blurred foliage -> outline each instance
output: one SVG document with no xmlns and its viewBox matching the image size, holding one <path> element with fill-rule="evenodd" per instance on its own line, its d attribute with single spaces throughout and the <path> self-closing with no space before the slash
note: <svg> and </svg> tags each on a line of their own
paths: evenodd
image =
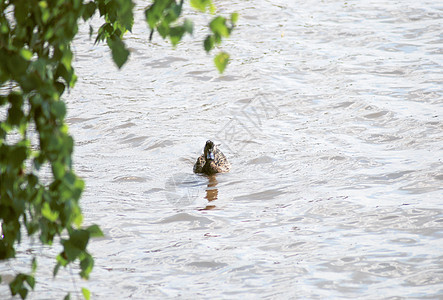
<svg viewBox="0 0 443 300">
<path fill-rule="evenodd" d="M 155 30 L 158 32 L 163 39 L 169 38 L 173 46 L 177 45 L 186 33 L 193 34 L 193 22 L 185 18 L 181 20 L 181 15 L 184 1 L 156 0 L 145 10 L 146 21 L 151 29 L 150 40 Z M 232 13 L 229 19 L 219 16 L 214 16 L 209 25 L 210 32 L 205 39 L 203 45 L 206 52 L 208 53 L 221 43 L 223 38 L 229 37 L 235 26 L 238 19 L 238 13 Z M 203 13 L 209 11 L 213 16 L 216 10 L 212 0 L 191 0 L 190 3 L 192 7 Z M 225 52 L 220 52 L 214 59 L 215 64 L 220 73 L 223 73 L 229 61 L 229 55 Z"/>
<path fill-rule="evenodd" d="M 95 262 L 87 250 L 89 238 L 104 236 L 97 224 L 86 228 L 81 226 L 83 217 L 78 203 L 85 184 L 73 171 L 72 156 L 74 143 L 65 123 L 66 106 L 62 99 L 64 91 L 74 87 L 77 78 L 72 65 L 73 55 L 71 44 L 78 31 L 78 23 L 92 18 L 97 12 L 104 22 L 97 32 L 96 42 L 106 42 L 111 50 L 113 60 L 120 69 L 130 56 L 123 40 L 124 33 L 132 30 L 134 3 L 130 0 L 0 0 L 0 106 L 5 115 L 0 121 L 0 260 L 13 259 L 16 254 L 16 247 L 25 232 L 29 236 L 37 236 L 42 244 L 51 245 L 55 239 L 61 243 L 63 250 L 56 256 L 56 265 L 53 271 L 54 277 L 60 268 L 75 262 L 79 264 L 81 278 L 87 279 Z M 168 38 L 175 47 L 186 33 L 193 34 L 193 24 L 190 20 L 181 18 L 184 1 L 164 0 L 154 0 L 145 11 L 146 20 L 151 30 L 150 40 L 155 30 L 163 38 Z M 231 34 L 237 20 L 237 14 L 232 14 L 229 19 L 214 15 L 208 26 L 210 33 L 204 41 L 203 47 L 208 53 Z M 34 286 L 37 261 L 33 255 L 30 274 L 19 273 L 9 285 L 12 295 L 20 295 L 23 300 Z M 191 0 L 190 5 L 200 12 L 214 14 L 216 10 L 211 0 Z M 217 69 L 222 73 L 229 60 L 229 55 L 222 51 L 214 59 Z M 82 287 L 82 295 L 89 300 L 90 292 Z M 44 174 L 45 165 L 52 171 L 50 176 Z M 91 35 L 95 31 L 90 27 Z M 35 142 L 31 137 L 36 136 Z"/>
</svg>

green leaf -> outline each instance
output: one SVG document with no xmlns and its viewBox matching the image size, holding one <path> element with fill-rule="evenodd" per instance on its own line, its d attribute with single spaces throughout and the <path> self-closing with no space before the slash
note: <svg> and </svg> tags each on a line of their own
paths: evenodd
<svg viewBox="0 0 443 300">
<path fill-rule="evenodd" d="M 62 179 L 65 174 L 66 170 L 66 166 L 61 162 L 60 161 L 56 161 L 52 163 L 52 172 L 54 176 L 55 179 Z M 53 221 L 55 221 L 54 219 Z M 58 215 L 57 216 L 58 218 Z"/>
<path fill-rule="evenodd" d="M 86 21 L 91 18 L 94 14 L 97 7 L 96 3 L 92 1 L 91 1 L 84 5 L 84 10 L 82 16 L 83 20 Z"/>
<path fill-rule="evenodd" d="M 104 235 L 102 231 L 98 225 L 94 224 L 95 225 L 92 225 L 85 229 L 90 233 L 90 237 L 104 237 Z"/>
<path fill-rule="evenodd" d="M 88 300 L 90 299 L 90 291 L 88 289 L 84 288 L 82 288 L 82 293 L 85 299 Z"/>
<path fill-rule="evenodd" d="M 35 285 L 35 278 L 33 276 L 27 275 L 25 278 L 26 281 L 31 288 L 34 289 Z"/>
<path fill-rule="evenodd" d="M 172 1 L 154 1 L 152 5 L 151 5 L 145 10 L 145 14 L 146 20 L 150 28 L 152 29 L 156 28 L 158 23 L 162 20 L 164 13 L 173 3 Z"/>
<path fill-rule="evenodd" d="M 36 257 L 33 257 L 32 262 L 32 273 L 35 273 L 37 268 L 37 262 Z"/>
<path fill-rule="evenodd" d="M 78 213 L 74 215 L 73 221 L 76 226 L 80 226 L 82 224 L 83 220 L 83 216 L 80 211 Z"/>
<path fill-rule="evenodd" d="M 171 42 L 174 46 L 178 44 L 180 41 L 185 32 L 185 31 L 184 27 L 180 26 L 179 26 L 170 27 L 170 29 L 169 34 Z"/>
<path fill-rule="evenodd" d="M 12 105 L 8 111 L 8 123 L 14 126 L 19 126 L 20 124 L 23 120 L 25 116 L 20 106 L 14 105 Z"/>
<path fill-rule="evenodd" d="M 24 118 L 25 116 L 23 111 L 22 110 L 23 98 L 21 94 L 14 92 L 13 92 L 8 95 L 8 100 L 11 105 L 11 106 L 8 111 L 8 117 L 7 122 L 11 125 L 15 126 L 19 126 L 20 124 L 21 123 L 26 121 Z"/>
<path fill-rule="evenodd" d="M 64 102 L 62 101 L 55 101 L 53 104 L 52 102 L 51 111 L 57 118 L 62 119 L 65 117 L 66 113 L 66 106 Z"/>
<path fill-rule="evenodd" d="M 57 274 L 61 265 L 60 263 L 57 263 L 55 267 L 54 268 L 53 272 L 53 276 L 54 278 Z"/>
<path fill-rule="evenodd" d="M 28 289 L 24 288 L 22 288 L 18 291 L 20 292 L 18 292 L 22 299 L 26 299 L 28 293 Z"/>
<path fill-rule="evenodd" d="M 193 32 L 193 22 L 187 19 L 185 19 L 183 25 L 183 27 L 185 31 L 186 32 L 190 34 L 194 33 Z"/>
<path fill-rule="evenodd" d="M 71 298 L 70 297 L 70 293 L 68 293 L 64 298 L 64 300 L 70 300 Z"/>
<path fill-rule="evenodd" d="M 83 251 L 85 250 L 90 236 L 90 234 L 87 230 L 83 230 L 81 229 L 79 230 L 75 230 L 70 233 L 70 243 L 75 247 Z"/>
<path fill-rule="evenodd" d="M 226 25 L 226 20 L 224 17 L 218 16 L 212 20 L 209 25 L 213 33 L 224 37 L 228 37 L 230 33 L 228 28 Z"/>
<path fill-rule="evenodd" d="M 219 72 L 219 73 L 223 73 L 229 61 L 229 54 L 225 52 L 221 52 L 215 56 L 214 61 L 215 64 Z"/>
<path fill-rule="evenodd" d="M 134 19 L 133 16 L 133 7 L 135 6 L 132 0 L 119 0 L 117 2 L 119 6 L 117 16 L 118 14 L 118 23 L 120 23 L 124 28 L 123 33 L 127 30 L 131 31 L 132 29 Z"/>
<path fill-rule="evenodd" d="M 72 88 L 74 86 L 77 79 L 77 77 L 74 73 L 73 69 L 71 67 L 70 70 L 66 69 L 65 65 L 63 64 L 59 64 L 58 66 L 54 77 L 58 78 L 59 77 L 63 77 L 61 78 L 65 79 L 67 85 Z"/>
<path fill-rule="evenodd" d="M 41 210 L 42 216 L 49 220 L 49 221 L 54 222 L 58 219 L 59 213 L 58 211 L 52 211 L 48 202 L 44 202 Z"/>
<path fill-rule="evenodd" d="M 115 35 L 112 37 L 107 39 L 108 44 L 111 49 L 113 59 L 117 66 L 120 68 L 124 65 L 127 60 L 129 55 L 129 51 L 126 49 L 125 45 L 121 39 L 117 36 Z"/>
<path fill-rule="evenodd" d="M 9 25 L 7 21 L 4 19 L 3 19 L 0 25 L 0 32 L 3 34 L 7 34 L 9 31 L 10 30 L 8 25 Z"/>
<path fill-rule="evenodd" d="M 10 156 L 11 161 L 9 161 L 9 163 L 12 167 L 16 169 L 21 168 L 23 163 L 27 157 L 28 155 L 28 149 L 26 145 L 26 141 L 22 141 L 21 145 L 20 143 L 19 143 L 12 147 L 13 154 L 11 158 Z"/>
<path fill-rule="evenodd" d="M 71 241 L 67 241 L 63 244 L 64 246 L 64 252 L 67 258 L 67 261 L 70 262 L 74 261 L 82 252 L 79 248 L 74 245 L 73 245 Z"/>
<path fill-rule="evenodd" d="M 232 13 L 231 16 L 231 22 L 234 26 L 236 24 L 238 20 L 238 15 L 239 17 L 238 13 Z"/>
<path fill-rule="evenodd" d="M 21 56 L 25 59 L 28 60 L 30 60 L 32 58 L 33 54 L 30 50 L 24 48 L 23 47 L 20 51 Z"/>
<path fill-rule="evenodd" d="M 214 37 L 213 35 L 208 35 L 204 41 L 204 48 L 206 52 L 208 52 L 213 49 L 215 44 Z"/>
<path fill-rule="evenodd" d="M 81 270 L 80 274 L 82 278 L 88 279 L 91 272 L 93 268 L 94 262 L 94 261 L 91 255 L 87 254 L 81 261 L 80 264 Z"/>
<path fill-rule="evenodd" d="M 202 12 L 205 12 L 208 8 L 211 14 L 215 13 L 215 7 L 212 1 L 210 0 L 191 0 L 190 3 L 192 7 Z"/>
<path fill-rule="evenodd" d="M 63 52 L 62 59 L 61 57 L 61 62 L 65 67 L 67 71 L 71 71 L 72 67 L 71 64 L 73 56 L 73 54 L 71 50 L 69 49 L 64 49 Z"/>
<path fill-rule="evenodd" d="M 40 8 L 45 9 L 49 6 L 48 5 L 46 1 L 39 1 L 38 6 L 39 4 Z"/>
<path fill-rule="evenodd" d="M 35 285 L 35 281 L 34 277 L 31 276 L 26 274 L 20 273 L 15 278 L 9 285 L 12 296 L 13 295 L 19 294 L 23 300 L 24 299 L 25 299 L 28 293 L 28 289 L 25 287 L 24 282 L 26 281 L 31 288 L 33 289 Z"/>
<path fill-rule="evenodd" d="M 50 16 L 50 10 L 48 9 L 48 5 L 46 1 L 39 1 L 38 5 L 39 5 L 41 13 L 41 19 L 44 24 L 46 24 Z"/>
<path fill-rule="evenodd" d="M 58 94 L 61 95 L 62 95 L 64 91 L 66 86 L 65 85 L 63 82 L 57 81 L 54 84 L 56 89 L 57 89 Z"/>
<path fill-rule="evenodd" d="M 9 285 L 12 295 L 16 295 L 23 286 L 23 282 L 24 278 L 23 279 L 23 274 L 18 274 L 14 279 Z"/>
<path fill-rule="evenodd" d="M 170 25 L 165 22 L 161 22 L 157 27 L 157 32 L 163 37 L 161 38 L 166 38 L 168 36 L 170 28 L 169 26 Z"/>
<path fill-rule="evenodd" d="M 111 36 L 114 30 L 113 26 L 109 23 L 104 23 L 98 30 L 97 37 L 95 41 L 95 45 L 96 44 L 100 41 L 103 41 Z"/>
<path fill-rule="evenodd" d="M 22 57 L 22 55 L 17 54 L 13 53 L 9 53 L 8 57 L 9 56 L 6 61 L 7 71 L 11 75 L 17 78 L 18 78 L 24 75 L 29 65 L 29 62 Z"/>
</svg>

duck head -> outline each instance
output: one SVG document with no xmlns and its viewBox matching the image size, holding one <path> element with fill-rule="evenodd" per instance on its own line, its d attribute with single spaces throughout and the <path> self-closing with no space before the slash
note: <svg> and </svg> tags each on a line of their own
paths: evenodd
<svg viewBox="0 0 443 300">
<path fill-rule="evenodd" d="M 209 140 L 208 140 L 205 145 L 204 152 L 205 163 L 202 169 L 203 173 L 210 175 L 217 173 L 217 167 L 215 161 L 215 146 L 213 142 Z"/>
<path fill-rule="evenodd" d="M 209 140 L 206 143 L 204 150 L 204 156 L 206 161 L 213 161 L 215 158 L 214 151 L 215 153 L 215 146 L 213 142 Z"/>
</svg>

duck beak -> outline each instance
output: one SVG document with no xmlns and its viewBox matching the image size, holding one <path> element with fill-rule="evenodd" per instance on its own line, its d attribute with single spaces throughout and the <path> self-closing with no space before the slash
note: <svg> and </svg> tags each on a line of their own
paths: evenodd
<svg viewBox="0 0 443 300">
<path fill-rule="evenodd" d="M 207 154 L 207 155 L 206 159 L 209 160 L 213 160 L 215 159 L 214 152 L 213 154 L 212 150 L 209 150 Z"/>
</svg>

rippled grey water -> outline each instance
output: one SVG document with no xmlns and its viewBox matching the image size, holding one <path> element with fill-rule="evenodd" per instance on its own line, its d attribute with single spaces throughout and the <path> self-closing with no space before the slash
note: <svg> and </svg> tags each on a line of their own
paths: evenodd
<svg viewBox="0 0 443 300">
<path fill-rule="evenodd" d="M 204 54 L 200 43 L 206 31 L 198 30 L 175 50 L 157 37 L 149 44 L 147 27 L 140 21 L 126 40 L 132 52 L 131 59 L 121 71 L 116 70 L 104 45 L 95 46 L 88 38 L 88 25 L 84 26 L 75 43 L 76 67 L 79 80 L 75 88 L 66 98 L 69 107 L 68 122 L 76 141 L 75 158 L 77 172 L 85 179 L 87 186 L 82 202 L 86 223 L 99 223 L 107 237 L 90 244 L 97 262 L 90 282 L 73 282 L 69 270 L 51 280 L 53 262 L 46 253 L 56 253 L 57 249 L 40 251 L 41 268 L 36 292 L 30 295 L 30 299 L 63 298 L 64 291 L 87 286 L 95 299 L 198 298 L 265 298 L 432 299 L 443 298 L 443 174 L 442 3 L 437 1 L 309 1 L 262 1 L 216 2 L 226 12 L 237 10 L 241 16 L 237 32 L 222 47 L 232 55 L 232 62 L 224 76 L 217 75 L 211 57 Z M 192 174 L 193 163 L 209 137 L 217 142 L 234 167 L 230 173 L 209 178 Z M 25 244 L 18 261 L 28 268 Z M 139 21 L 145 4 L 139 2 L 137 9 Z M 0 294 L 7 295 L 5 285 L 0 285 Z M 207 22 L 203 16 L 192 15 L 200 22 Z M 9 266 L 4 264 L 0 270 L 7 273 Z"/>
</svg>

